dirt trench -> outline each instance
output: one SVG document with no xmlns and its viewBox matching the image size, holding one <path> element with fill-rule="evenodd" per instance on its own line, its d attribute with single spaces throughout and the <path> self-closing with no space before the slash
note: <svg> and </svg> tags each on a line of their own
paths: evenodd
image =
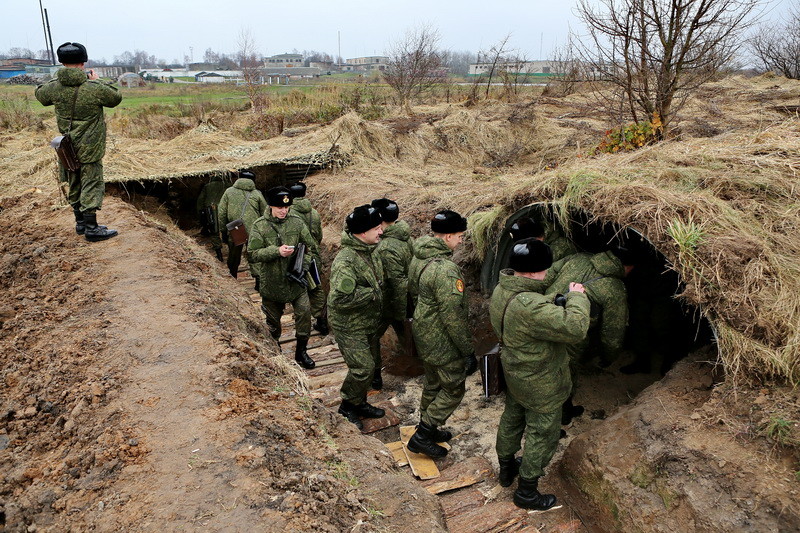
<svg viewBox="0 0 800 533">
<path fill-rule="evenodd" d="M 120 237 L 104 243 L 88 243 L 73 233 L 70 210 L 51 208 L 54 198 L 34 193 L 2 202 L 0 268 L 3 272 L 1 345 L 3 390 L 0 400 L 0 529 L 11 531 L 99 530 L 104 531 L 201 530 L 224 531 L 353 531 L 404 530 L 409 519 L 426 532 L 445 530 L 436 499 L 406 476 L 398 474 L 386 450 L 307 398 L 298 373 L 263 342 L 267 332 L 244 291 L 182 234 L 154 222 L 118 200 L 109 198 L 99 216 L 102 222 L 120 230 Z"/>
</svg>

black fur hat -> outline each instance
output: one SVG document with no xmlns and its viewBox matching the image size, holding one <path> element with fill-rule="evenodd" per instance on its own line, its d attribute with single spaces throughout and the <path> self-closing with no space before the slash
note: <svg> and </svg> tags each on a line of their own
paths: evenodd
<svg viewBox="0 0 800 533">
<path fill-rule="evenodd" d="M 544 226 L 540 223 L 529 217 L 524 217 L 514 222 L 514 223 L 509 229 L 513 241 L 516 242 L 523 239 L 531 237 L 538 238 L 544 238 L 545 232 Z"/>
<path fill-rule="evenodd" d="M 399 208 L 396 202 L 386 198 L 382 198 L 380 199 L 376 199 L 371 202 L 372 207 L 377 208 L 381 215 L 383 221 L 390 222 L 395 222 L 399 216 Z"/>
<path fill-rule="evenodd" d="M 443 210 L 436 214 L 431 221 L 431 229 L 434 233 L 443 234 L 449 234 L 463 232 L 467 230 L 467 220 L 456 212 L 448 210 Z"/>
<path fill-rule="evenodd" d="M 353 212 L 346 217 L 346 222 L 347 230 L 352 234 L 361 234 L 379 225 L 382 221 L 380 211 L 368 204 L 354 208 Z"/>
<path fill-rule="evenodd" d="M 266 197 L 268 205 L 272 207 L 287 207 L 292 205 L 292 196 L 288 188 L 280 186 L 271 188 L 267 191 L 267 195 Z"/>
<path fill-rule="evenodd" d="M 88 57 L 86 49 L 82 44 L 75 42 L 65 42 L 57 48 L 57 57 L 59 62 L 63 64 L 76 64 L 88 62 Z"/>
<path fill-rule="evenodd" d="M 549 246 L 543 242 L 533 237 L 529 237 L 521 240 L 513 245 L 510 255 L 509 267 L 517 272 L 530 273 L 541 272 L 548 269 L 553 264 L 553 257 L 552 252 Z"/>
<path fill-rule="evenodd" d="M 290 185 L 289 188 L 293 198 L 300 198 L 305 197 L 307 188 L 305 182 L 297 182 Z"/>
<path fill-rule="evenodd" d="M 238 172 L 238 177 L 248 179 L 255 180 L 256 178 L 255 174 L 252 171 L 248 170 L 241 170 L 239 171 Z"/>
</svg>

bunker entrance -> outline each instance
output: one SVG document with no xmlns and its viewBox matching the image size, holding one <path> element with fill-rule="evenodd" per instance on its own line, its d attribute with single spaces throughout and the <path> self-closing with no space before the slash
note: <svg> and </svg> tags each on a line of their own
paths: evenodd
<svg viewBox="0 0 800 533">
<path fill-rule="evenodd" d="M 683 292 L 684 286 L 677 272 L 671 268 L 669 260 L 635 229 L 597 220 L 588 213 L 578 210 L 571 211 L 565 222 L 555 216 L 553 206 L 545 203 L 537 203 L 521 209 L 508 219 L 495 251 L 487 256 L 481 272 L 481 282 L 484 289 L 491 292 L 498 280 L 500 270 L 506 268 L 513 243 L 509 229 L 514 223 L 530 217 L 544 226 L 547 234 L 545 240 L 550 241 L 563 237 L 562 243 L 571 243 L 573 253 L 598 254 L 619 246 L 636 250 L 636 265 L 624 278 L 628 311 L 628 324 L 625 331 L 623 354 L 605 371 L 598 367 L 600 349 L 600 330 L 602 326 L 602 315 L 594 317 L 598 324 L 590 329 L 590 345 L 579 367 L 581 373 L 611 372 L 621 378 L 627 375 L 642 374 L 652 376 L 651 382 L 656 381 L 678 361 L 697 351 L 715 350 L 715 339 L 712 326 L 699 309 L 682 301 L 679 295 Z M 597 308 L 593 314 L 598 315 Z"/>
<path fill-rule="evenodd" d="M 201 230 L 197 210 L 197 200 L 203 188 L 214 175 L 220 176 L 227 187 L 232 185 L 236 178 L 231 172 L 220 172 L 145 181 L 107 182 L 106 187 L 107 193 L 117 196 L 164 223 L 174 222 L 181 230 L 191 233 Z M 255 174 L 255 187 L 265 195 L 267 190 L 276 186 L 286 185 L 299 181 L 324 169 L 326 165 L 281 163 L 276 163 L 244 168 L 238 170 L 249 170 Z"/>
</svg>

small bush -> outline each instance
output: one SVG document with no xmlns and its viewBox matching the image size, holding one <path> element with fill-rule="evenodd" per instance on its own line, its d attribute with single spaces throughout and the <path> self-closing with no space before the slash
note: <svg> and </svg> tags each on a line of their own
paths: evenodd
<svg viewBox="0 0 800 533">
<path fill-rule="evenodd" d="M 41 117 L 31 110 L 30 105 L 30 99 L 26 94 L 19 98 L 6 96 L 0 97 L 0 130 L 14 132 L 19 131 L 32 126 L 41 131 L 45 129 L 45 127 Z"/>
<path fill-rule="evenodd" d="M 620 128 L 613 129 L 606 131 L 605 137 L 595 149 L 595 153 L 616 153 L 622 151 L 632 151 L 647 145 L 655 143 L 658 139 L 663 126 L 659 117 L 655 114 L 653 120 L 629 124 Z"/>
<path fill-rule="evenodd" d="M 768 439 L 782 446 L 788 446 L 797 444 L 798 440 L 793 436 L 793 430 L 797 423 L 777 415 L 773 415 L 767 424 L 765 429 L 765 433 Z"/>
</svg>

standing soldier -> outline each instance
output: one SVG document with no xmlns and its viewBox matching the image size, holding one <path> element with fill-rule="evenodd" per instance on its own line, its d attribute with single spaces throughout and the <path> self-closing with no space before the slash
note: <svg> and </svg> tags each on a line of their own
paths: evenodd
<svg viewBox="0 0 800 533">
<path fill-rule="evenodd" d="M 307 246 L 308 252 L 305 257 L 306 270 L 311 257 L 316 253 L 316 244 L 301 218 L 289 213 L 292 199 L 289 189 L 284 187 L 274 187 L 267 192 L 268 212 L 252 224 L 248 245 L 248 260 L 260 282 L 259 290 L 262 300 L 262 307 L 271 336 L 277 341 L 281 333 L 281 324 L 280 320 L 287 302 L 292 304 L 294 313 L 296 337 L 295 361 L 303 368 L 310 369 L 315 368 L 315 362 L 307 355 L 307 346 L 311 331 L 311 319 L 310 304 L 306 286 L 288 278 L 287 273 L 290 267 L 290 257 L 294 254 L 299 243 L 303 243 Z"/>
<path fill-rule="evenodd" d="M 320 215 L 317 210 L 313 208 L 310 201 L 306 198 L 306 185 L 302 182 L 296 182 L 289 187 L 293 198 L 292 212 L 301 218 L 305 223 L 317 245 L 317 252 L 313 257 L 316 263 L 316 267 L 320 275 L 320 280 L 316 287 L 308 291 L 311 307 L 311 313 L 315 321 L 313 328 L 326 336 L 329 332 L 325 310 L 326 296 L 321 280 L 322 271 L 321 246 L 323 235 Z"/>
<path fill-rule="evenodd" d="M 221 176 L 215 175 L 210 178 L 209 182 L 204 185 L 197 200 L 196 207 L 197 212 L 203 231 L 209 234 L 212 247 L 218 260 L 223 262 L 222 247 L 222 242 L 220 236 L 220 230 L 217 217 L 219 203 L 221 198 L 224 193 L 226 186 Z"/>
<path fill-rule="evenodd" d="M 478 369 L 468 322 L 468 304 L 461 270 L 451 259 L 454 250 L 461 244 L 467 225 L 466 219 L 454 211 L 440 211 L 431 221 L 432 236 L 421 237 L 414 242 L 414 255 L 409 271 L 409 290 L 416 294 L 417 302 L 413 317 L 413 336 L 424 367 L 425 378 L 420 407 L 420 421 L 414 434 L 407 444 L 409 450 L 436 458 L 447 455 L 447 449 L 436 443 L 451 440 L 453 434 L 440 428 L 459 405 L 464 395 L 466 376 Z"/>
<path fill-rule="evenodd" d="M 399 219 L 399 208 L 396 202 L 383 198 L 374 200 L 370 204 L 380 212 L 382 220 L 381 225 L 383 232 L 375 253 L 379 255 L 384 268 L 385 277 L 384 290 L 384 301 L 381 324 L 375 339 L 377 346 L 372 350 L 377 357 L 375 364 L 375 371 L 372 381 L 372 389 L 381 390 L 383 383 L 381 373 L 382 362 L 380 351 L 380 339 L 391 324 L 397 334 L 402 340 L 403 332 L 403 321 L 406 317 L 407 301 L 408 270 L 413 255 L 412 240 L 408 223 Z"/>
<path fill-rule="evenodd" d="M 348 371 L 341 388 L 342 401 L 338 412 L 359 428 L 364 428 L 359 417 L 378 418 L 384 417 L 384 410 L 370 405 L 366 400 L 375 366 L 375 359 L 372 351 L 381 318 L 383 274 L 383 269 L 379 256 L 374 252 L 382 234 L 380 212 L 369 204 L 355 208 L 346 218 L 346 228 L 341 237 L 341 249 L 334 260 L 331 269 L 331 285 L 328 297 L 329 319 L 338 346 L 348 367 Z"/>
<path fill-rule="evenodd" d="M 590 342 L 589 338 L 599 329 L 600 353 L 600 366 L 606 367 L 616 360 L 622 349 L 628 316 L 627 294 L 623 279 L 632 270 L 636 259 L 633 253 L 626 248 L 618 247 L 608 251 L 596 254 L 579 253 L 556 263 L 548 274 L 549 285 L 545 294 L 553 296 L 566 293 L 572 281 L 583 284 L 592 308 L 591 312 L 590 335 L 579 343 L 571 344 L 568 348 L 570 356 L 570 371 L 572 375 L 572 390 L 564 405 L 562 424 L 567 426 L 574 417 L 582 415 L 584 411 L 583 406 L 572 404 L 577 382 L 577 371 L 582 357 Z"/>
<path fill-rule="evenodd" d="M 510 254 L 510 269 L 503 270 L 490 302 L 490 321 L 502 345 L 501 358 L 507 387 L 504 410 L 497 431 L 496 450 L 500 467 L 499 480 L 502 487 L 510 486 L 518 473 L 520 478 L 513 497 L 515 505 L 527 509 L 546 510 L 556 504 L 556 497 L 550 494 L 541 495 L 538 490 L 538 482 L 558 445 L 562 405 L 571 390 L 567 345 L 579 342 L 584 338 L 588 329 L 590 304 L 580 284 L 570 283 L 564 307 L 554 304 L 552 296 L 545 296 L 545 276 L 552 263 L 552 253 L 548 245 L 534 238 L 527 238 L 515 244 Z M 514 459 L 520 449 L 523 434 L 526 442 L 521 460 Z"/>
<path fill-rule="evenodd" d="M 238 172 L 239 178 L 224 193 L 219 203 L 218 218 L 219 228 L 227 238 L 226 226 L 230 222 L 240 219 L 244 221 L 245 229 L 249 232 L 255 220 L 264 215 L 267 208 L 267 203 L 260 191 L 255 188 L 255 176 L 252 172 L 244 170 Z M 228 239 L 228 258 L 227 263 L 231 276 L 237 278 L 244 244 L 236 245 Z M 256 276 L 256 284 L 258 290 L 258 280 Z"/>
<path fill-rule="evenodd" d="M 121 102 L 122 96 L 115 87 L 99 81 L 93 70 L 83 71 L 88 58 L 86 48 L 78 43 L 67 42 L 57 48 L 58 59 L 65 68 L 59 69 L 54 79 L 43 85 L 38 86 L 35 92 L 36 99 L 44 106 L 54 105 L 59 130 L 63 135 L 68 133 L 75 147 L 81 166 L 77 171 L 69 171 L 59 162 L 60 180 L 69 186 L 68 200 L 73 209 L 76 223 L 76 232 L 92 242 L 105 240 L 118 235 L 117 231 L 97 224 L 96 211 L 101 209 L 105 189 L 102 162 L 106 146 L 106 127 L 103 114 L 103 107 L 113 108 Z"/>
</svg>

